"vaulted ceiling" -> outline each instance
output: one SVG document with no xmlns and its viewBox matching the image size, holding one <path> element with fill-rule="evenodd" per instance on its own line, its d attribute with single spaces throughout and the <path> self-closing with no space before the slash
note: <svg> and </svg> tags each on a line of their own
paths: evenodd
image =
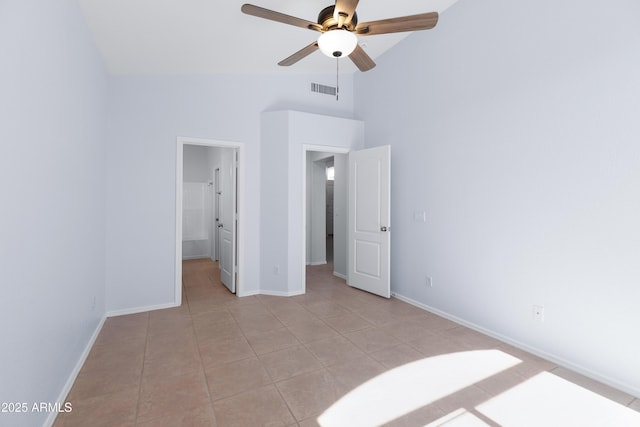
<svg viewBox="0 0 640 427">
<path fill-rule="evenodd" d="M 290 67 L 279 67 L 277 63 L 317 39 L 317 32 L 245 15 L 240 10 L 244 0 L 78 0 L 97 45 L 111 73 L 142 75 L 245 73 L 327 73 L 336 71 L 336 61 L 317 52 Z M 362 22 L 435 11 L 441 13 L 458 0 L 361 0 L 357 6 L 358 19 Z M 315 22 L 319 11 L 332 4 L 331 0 L 248 0 L 256 5 Z M 360 37 L 359 43 L 374 60 L 410 33 Z M 349 59 L 341 59 L 340 72 L 353 72 L 358 70 Z M 442 17 L 437 27 L 428 31 L 437 31 L 438 26 L 446 25 L 446 16 Z"/>
</svg>

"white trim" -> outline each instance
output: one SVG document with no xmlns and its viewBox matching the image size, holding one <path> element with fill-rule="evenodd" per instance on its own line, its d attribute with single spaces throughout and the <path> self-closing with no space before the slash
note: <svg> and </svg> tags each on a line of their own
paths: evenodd
<svg viewBox="0 0 640 427">
<path fill-rule="evenodd" d="M 60 393 L 56 402 L 64 405 L 70 391 L 93 346 L 104 324 L 106 317 L 102 317 L 98 323 L 93 333 L 85 347 L 85 348 L 73 369 Z M 43 425 L 45 427 L 50 427 L 54 425 L 58 412 L 54 411 L 49 413 L 49 414 Z"/>
<path fill-rule="evenodd" d="M 351 148 L 319 145 L 303 144 L 302 147 L 302 204 L 302 235 L 301 244 L 303 265 L 301 278 L 302 288 L 301 294 L 306 293 L 306 229 L 307 225 L 306 220 L 306 200 L 307 194 L 306 190 L 307 184 L 307 152 L 324 152 L 336 154 L 348 154 L 351 150 Z"/>
<path fill-rule="evenodd" d="M 309 265 L 313 266 L 326 265 L 327 263 L 326 259 L 325 261 L 321 261 L 311 262 Z"/>
<path fill-rule="evenodd" d="M 346 281 L 347 280 L 347 276 L 334 271 L 333 274 L 333 275 Z"/>
<path fill-rule="evenodd" d="M 217 261 L 206 254 L 201 254 L 203 255 L 184 256 L 181 258 L 184 260 L 204 259 L 210 259 L 213 261 Z"/>
<path fill-rule="evenodd" d="M 160 304 L 151 306 L 137 307 L 110 311 L 105 314 L 107 318 L 140 313 L 169 308 L 172 308 L 180 306 L 180 304 L 170 303 L 166 303 L 164 304 Z"/>
<path fill-rule="evenodd" d="M 285 297 L 289 297 L 301 295 L 303 295 L 306 293 L 303 291 L 283 292 L 281 291 L 262 291 L 258 294 L 263 295 L 272 296 Z"/>
<path fill-rule="evenodd" d="M 511 345 L 522 350 L 540 357 L 558 365 L 566 368 L 634 396 L 640 396 L 640 389 L 631 385 L 598 373 L 592 370 L 567 360 L 561 357 L 534 347 L 528 345 L 516 340 L 468 321 L 417 301 L 399 294 L 392 292 L 392 296 L 400 300 L 469 328 Z"/>
<path fill-rule="evenodd" d="M 261 291 L 259 290 L 253 290 L 251 291 L 250 291 L 243 293 L 242 297 L 246 297 L 260 295 L 261 293 Z"/>
<path fill-rule="evenodd" d="M 238 256 L 237 262 L 238 266 L 236 285 L 236 296 L 240 297 L 251 295 L 243 291 L 243 280 L 245 276 L 245 250 L 246 244 L 244 240 L 245 223 L 244 208 L 245 175 L 246 171 L 245 164 L 245 145 L 239 142 L 187 137 L 177 137 L 176 154 L 176 227 L 175 234 L 176 238 L 175 255 L 175 289 L 174 306 L 181 306 L 182 298 L 182 231 L 183 153 L 184 145 L 197 145 L 209 147 L 234 148 L 238 150 L 238 175 L 237 186 L 238 224 L 237 228 Z"/>
</svg>

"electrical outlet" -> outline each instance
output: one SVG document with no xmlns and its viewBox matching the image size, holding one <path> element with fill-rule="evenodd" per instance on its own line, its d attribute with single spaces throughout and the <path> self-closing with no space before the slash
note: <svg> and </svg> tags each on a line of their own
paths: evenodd
<svg viewBox="0 0 640 427">
<path fill-rule="evenodd" d="M 428 276 L 426 276 L 426 286 L 431 288 L 432 287 L 433 287 L 432 277 Z"/>
<path fill-rule="evenodd" d="M 533 307 L 533 320 L 536 321 L 540 322 L 544 322 L 544 314 L 545 316 L 544 308 L 543 306 L 535 305 Z"/>
</svg>

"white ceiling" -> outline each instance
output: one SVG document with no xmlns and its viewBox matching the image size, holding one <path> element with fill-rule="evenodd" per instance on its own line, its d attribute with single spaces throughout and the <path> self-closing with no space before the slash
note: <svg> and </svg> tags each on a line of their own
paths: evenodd
<svg viewBox="0 0 640 427">
<path fill-rule="evenodd" d="M 323 73 L 335 71 L 335 60 L 316 52 L 290 67 L 279 67 L 276 63 L 312 42 L 319 36 L 316 32 L 243 14 L 239 8 L 247 1 L 233 0 L 78 0 L 97 45 L 111 74 L 204 74 L 227 73 Z M 358 19 L 362 22 L 434 11 L 442 12 L 458 0 L 361 0 L 357 7 Z M 315 22 L 320 10 L 332 4 L 332 0 L 247 0 L 256 5 Z M 370 56 L 374 59 L 409 34 L 402 33 L 360 37 L 360 43 Z M 357 70 L 350 60 L 340 60 L 341 72 L 352 72 Z M 434 30 L 446 23 L 443 16 Z"/>
</svg>

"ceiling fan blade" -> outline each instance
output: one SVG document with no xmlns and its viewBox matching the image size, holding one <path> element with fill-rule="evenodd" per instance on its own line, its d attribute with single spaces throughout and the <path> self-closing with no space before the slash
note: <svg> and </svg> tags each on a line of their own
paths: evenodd
<svg viewBox="0 0 640 427">
<path fill-rule="evenodd" d="M 338 23 L 338 27 L 340 28 L 344 25 L 350 23 L 352 19 L 359 1 L 360 0 L 336 0 L 335 5 L 334 14 L 334 18 Z"/>
<path fill-rule="evenodd" d="M 362 23 L 358 24 L 356 28 L 356 33 L 363 36 L 401 32 L 414 31 L 430 29 L 436 26 L 439 16 L 437 12 L 432 12 L 421 14 L 408 16 L 381 20 Z"/>
<path fill-rule="evenodd" d="M 278 65 L 283 66 L 288 66 L 292 65 L 314 52 L 319 49 L 317 41 L 316 41 L 302 49 L 285 59 L 279 62 Z"/>
<path fill-rule="evenodd" d="M 264 8 L 249 4 L 242 4 L 241 11 L 246 14 L 270 20 L 295 26 L 322 32 L 323 31 L 322 26 L 314 22 L 309 21 Z"/>
<path fill-rule="evenodd" d="M 356 45 L 355 50 L 348 56 L 358 68 L 360 71 L 364 72 L 370 70 L 376 66 L 375 62 L 371 58 L 361 47 L 360 45 Z"/>
</svg>

